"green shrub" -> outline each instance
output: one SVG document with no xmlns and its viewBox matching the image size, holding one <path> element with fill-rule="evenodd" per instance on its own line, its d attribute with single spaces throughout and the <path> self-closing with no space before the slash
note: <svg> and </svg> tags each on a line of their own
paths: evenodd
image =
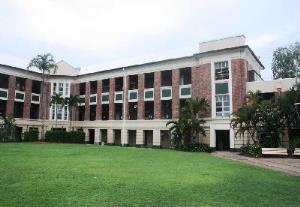
<svg viewBox="0 0 300 207">
<path fill-rule="evenodd" d="M 183 151 L 196 152 L 209 152 L 209 153 L 213 151 L 213 150 L 208 144 L 202 143 L 194 143 L 192 144 L 186 144 L 188 145 L 180 144 L 182 145 L 178 144 L 175 147 L 175 149 Z"/>
<path fill-rule="evenodd" d="M 39 131 L 37 130 L 31 130 L 24 132 L 24 141 L 35 142 L 33 141 L 38 141 Z"/>
<path fill-rule="evenodd" d="M 84 143 L 85 137 L 85 136 L 84 132 L 80 131 L 71 131 L 69 132 L 57 130 L 50 130 L 52 131 L 47 131 L 45 135 L 45 140 L 46 142 L 63 143 Z"/>
<path fill-rule="evenodd" d="M 240 148 L 240 153 L 243 155 L 253 157 L 261 157 L 262 153 L 262 150 L 261 145 L 257 144 L 248 144 L 250 145 L 245 145 Z"/>
</svg>

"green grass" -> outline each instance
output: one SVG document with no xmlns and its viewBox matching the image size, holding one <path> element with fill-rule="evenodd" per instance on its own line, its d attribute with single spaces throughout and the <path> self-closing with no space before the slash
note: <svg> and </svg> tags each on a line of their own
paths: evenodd
<svg viewBox="0 0 300 207">
<path fill-rule="evenodd" d="M 214 157 L 208 154 L 200 153 L 190 153 L 167 150 L 112 147 L 100 147 L 89 145 L 51 144 L 15 144 L 0 144 L 0 206 L 87 206 L 231 206 L 300 206 L 300 178 L 268 170 Z"/>
</svg>

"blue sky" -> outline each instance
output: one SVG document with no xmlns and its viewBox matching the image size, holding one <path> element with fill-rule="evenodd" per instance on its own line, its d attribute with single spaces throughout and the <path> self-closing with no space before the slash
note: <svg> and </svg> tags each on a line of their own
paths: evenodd
<svg viewBox="0 0 300 207">
<path fill-rule="evenodd" d="M 63 59 L 75 67 L 81 67 L 83 73 L 163 59 L 190 55 L 197 52 L 199 42 L 235 35 L 244 34 L 247 38 L 247 42 L 264 64 L 266 68 L 261 74 L 266 81 L 272 79 L 271 67 L 272 53 L 277 47 L 287 45 L 296 41 L 300 41 L 300 26 L 299 15 L 300 1 L 294 0 L 267 0 L 263 1 L 253 0 L 212 0 L 208 1 L 200 0 L 153 0 L 149 1 L 135 0 L 120 1 L 116 0 L 104 1 L 96 0 L 0 0 L 0 63 L 21 67 L 26 67 L 30 59 L 40 53 L 51 52 L 57 61 Z"/>
</svg>

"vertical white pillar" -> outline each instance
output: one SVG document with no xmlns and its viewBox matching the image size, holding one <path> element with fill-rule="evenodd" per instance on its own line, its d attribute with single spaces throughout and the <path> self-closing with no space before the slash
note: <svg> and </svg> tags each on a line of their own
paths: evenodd
<svg viewBox="0 0 300 207">
<path fill-rule="evenodd" d="M 83 129 L 83 130 L 85 134 L 85 142 L 88 142 L 89 140 L 89 130 L 86 128 Z"/>
<path fill-rule="evenodd" d="M 155 129 L 154 131 L 153 129 L 153 145 L 156 146 L 160 146 L 161 145 L 161 141 L 160 130 L 159 129 Z"/>
<path fill-rule="evenodd" d="M 136 130 L 136 145 L 143 145 L 144 143 L 144 131 L 142 130 Z"/>
<path fill-rule="evenodd" d="M 122 133 L 122 137 L 121 135 L 122 139 L 122 145 L 127 145 L 128 143 L 128 130 L 123 129 L 121 133 Z"/>
<path fill-rule="evenodd" d="M 96 129 L 98 128 L 94 129 L 95 131 L 95 135 L 94 144 L 99 144 L 100 142 L 100 129 Z"/>
<path fill-rule="evenodd" d="M 107 143 L 110 144 L 114 143 L 114 134 L 113 129 L 107 129 Z"/>
</svg>

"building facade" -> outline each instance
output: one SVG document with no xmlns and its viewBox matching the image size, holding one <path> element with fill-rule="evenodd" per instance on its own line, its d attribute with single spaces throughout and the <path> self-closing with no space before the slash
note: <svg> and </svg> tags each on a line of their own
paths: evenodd
<svg viewBox="0 0 300 207">
<path fill-rule="evenodd" d="M 86 141 L 90 143 L 103 143 L 134 146 L 138 145 L 170 147 L 170 137 L 166 124 L 169 120 L 178 118 L 182 107 L 187 99 L 200 97 L 207 99 L 210 106 L 206 119 L 206 136 L 200 136 L 198 141 L 206 143 L 215 148 L 221 150 L 239 148 L 243 143 L 242 139 L 235 138 L 233 130 L 230 126 L 231 115 L 233 111 L 240 107 L 249 86 L 252 90 L 256 90 L 255 84 L 261 82 L 260 72 L 264 67 L 255 54 L 245 42 L 245 36 L 238 36 L 200 43 L 198 53 L 189 56 L 106 70 L 93 73 L 79 75 L 79 70 L 62 61 L 58 63 L 58 70 L 56 74 L 47 76 L 45 89 L 41 92 L 41 74 L 5 65 L 0 65 L 0 116 L 11 114 L 16 118 L 17 132 L 20 139 L 23 132 L 32 128 L 36 128 L 41 131 L 43 116 L 47 130 L 54 128 L 62 128 L 70 131 L 70 119 L 72 128 L 85 131 Z M 50 106 L 50 98 L 54 93 L 58 93 L 65 97 L 72 95 L 80 95 L 80 106 L 70 111 L 67 106 Z"/>
</svg>

